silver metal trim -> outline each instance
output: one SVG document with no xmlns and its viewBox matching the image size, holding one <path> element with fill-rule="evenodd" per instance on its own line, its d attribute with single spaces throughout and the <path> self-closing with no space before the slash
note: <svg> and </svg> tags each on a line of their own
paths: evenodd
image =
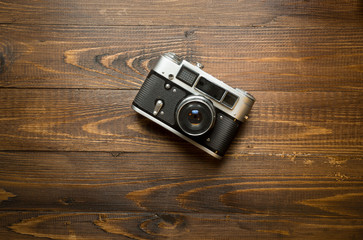
<svg viewBox="0 0 363 240">
<path fill-rule="evenodd" d="M 164 54 L 163 55 L 163 56 L 168 58 L 174 62 L 179 65 L 182 61 L 182 60 L 179 56 L 172 52 L 168 52 Z"/>
<path fill-rule="evenodd" d="M 222 159 L 222 157 L 218 155 L 214 152 L 205 147 L 198 143 L 190 139 L 181 133 L 176 130 L 172 128 L 166 124 L 155 118 L 151 116 L 147 113 L 137 107 L 133 105 L 132 104 L 132 109 L 136 111 L 138 113 L 156 123 L 173 133 L 187 141 L 204 151 L 214 157 L 218 159 Z"/>
<path fill-rule="evenodd" d="M 238 119 L 239 121 L 244 122 L 244 116 L 248 114 L 254 104 L 255 100 L 251 95 L 244 91 L 239 89 L 238 90 L 230 86 L 207 73 L 191 63 L 183 59 L 178 65 L 175 61 L 171 60 L 169 56 L 162 55 L 157 63 L 153 69 L 154 71 L 168 79 L 169 74 L 176 76 L 182 67 L 186 67 L 191 70 L 199 74 L 197 78 L 203 77 L 229 92 L 230 92 L 238 97 L 233 109 L 231 109 L 202 92 L 198 91 L 195 86 L 199 79 L 197 79 L 192 87 L 188 85 L 182 81 L 176 78 L 172 80 L 175 84 L 188 91 L 195 95 L 202 96 L 212 101 L 213 105 L 217 108 L 234 118 Z"/>
<path fill-rule="evenodd" d="M 154 108 L 153 115 L 156 116 L 159 112 L 161 109 L 163 105 L 163 101 L 161 100 L 157 100 L 157 101 Z"/>
<path fill-rule="evenodd" d="M 198 136 L 202 135 L 208 131 L 213 126 L 215 122 L 215 118 L 216 114 L 212 103 L 207 99 L 202 96 L 198 96 L 192 95 L 194 96 L 190 96 L 182 100 L 182 102 L 178 105 L 175 117 L 176 117 L 179 127 L 187 134 L 191 136 Z M 197 102 L 204 103 L 209 109 L 212 114 L 212 120 L 208 128 L 204 132 L 196 134 L 192 134 L 184 130 L 181 125 L 179 121 L 179 114 L 181 110 L 186 104 L 190 103 L 191 102 Z"/>
<path fill-rule="evenodd" d="M 251 94 L 246 91 L 239 88 L 237 88 L 235 89 L 245 95 L 251 99 L 251 101 L 255 102 L 256 100 Z"/>
<path fill-rule="evenodd" d="M 196 66 L 201 69 L 205 68 L 204 67 L 204 65 L 198 62 L 196 62 Z"/>
</svg>

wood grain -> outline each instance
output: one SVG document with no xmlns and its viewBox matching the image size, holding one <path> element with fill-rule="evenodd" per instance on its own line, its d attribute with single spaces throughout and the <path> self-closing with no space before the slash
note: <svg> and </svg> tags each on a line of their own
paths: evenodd
<svg viewBox="0 0 363 240">
<path fill-rule="evenodd" d="M 363 224 L 361 219 L 339 217 L 335 218 L 285 217 L 278 219 L 274 217 L 259 215 L 213 214 L 179 213 L 172 212 L 152 213 L 115 213 L 111 212 L 97 213 L 77 212 L 73 213 L 55 212 L 4 212 L 0 217 L 0 237 L 15 239 L 41 239 L 46 238 L 59 240 L 72 239 L 160 239 L 168 238 L 173 239 L 238 239 L 242 236 L 251 239 L 279 239 L 283 238 L 304 239 L 320 239 L 328 237 L 330 239 L 359 239 L 362 232 Z M 205 229 L 213 229 L 213 231 L 205 231 Z"/>
<path fill-rule="evenodd" d="M 339 239 L 349 236 L 358 236 L 362 230 L 362 205 L 361 158 L 344 158 L 332 160 L 330 156 L 298 156 L 294 160 L 278 155 L 271 156 L 247 155 L 222 163 L 197 160 L 190 155 L 174 154 L 162 157 L 158 154 L 81 153 L 17 152 L 1 152 L 2 166 L 0 183 L 3 187 L 17 194 L 0 204 L 2 210 L 0 234 L 13 239 L 24 239 L 28 236 L 58 239 L 66 239 L 70 236 L 91 239 L 114 239 L 122 237 L 128 237 L 136 239 L 148 239 L 152 237 L 191 238 L 199 238 L 206 229 L 216 229 L 208 232 L 209 238 L 218 239 L 222 236 L 233 239 L 236 233 L 251 237 L 279 238 L 283 236 L 298 238 L 304 238 L 307 230 L 310 238 L 319 238 L 332 235 L 332 239 Z M 26 212 L 6 212 L 15 209 Z M 38 209 L 49 210 L 53 212 L 39 212 Z"/>
<path fill-rule="evenodd" d="M 139 152 L 179 152 L 194 151 L 195 147 L 170 133 L 166 130 L 134 112 L 130 106 L 137 91 L 56 89 L 0 89 L 0 132 L 1 150 L 102 151 Z M 231 146 L 230 154 L 259 153 L 301 154 L 322 153 L 339 154 L 362 156 L 362 120 L 363 112 L 361 103 L 363 99 L 363 94 L 353 92 L 349 94 L 320 92 L 312 93 L 257 92 L 253 93 L 258 100 L 255 105 L 248 121 L 241 130 Z"/>
<path fill-rule="evenodd" d="M 362 164 L 361 157 L 340 157 L 324 155 L 297 156 L 293 158 L 278 155 L 245 154 L 222 162 L 205 159 L 202 155 L 173 153 L 162 155 L 158 153 L 76 152 L 8 152 L 0 152 L 3 167 L 0 171 L 0 185 L 6 198 L 0 204 L 0 210 L 89 211 L 118 211 L 173 212 L 224 213 L 248 215 L 253 214 L 260 214 L 268 216 L 310 216 L 330 217 L 334 216 L 357 217 L 362 216 L 363 208 L 360 203 L 363 199 Z"/>
<path fill-rule="evenodd" d="M 0 238 L 21 239 L 45 238 L 60 239 L 78 238 L 89 239 L 134 239 L 167 238 L 180 239 L 205 237 L 211 239 L 236 239 L 236 234 L 251 238 L 274 238 L 289 237 L 299 239 L 319 239 L 327 236 L 334 240 L 349 237 L 356 238 L 361 235 L 363 229 L 362 218 L 362 170 L 360 157 L 342 157 L 317 155 L 288 157 L 279 154 L 273 155 L 247 154 L 222 162 L 205 159 L 201 154 L 198 159 L 192 154 L 126 153 L 112 152 L 0 152 L 3 166 L 0 170 L 0 185 L 7 191 L 8 199 L 0 203 Z"/>
<path fill-rule="evenodd" d="M 350 27 L 318 28 L 305 28 L 292 30 L 288 28 L 262 28 L 182 27 L 100 26 L 42 26 L 0 25 L 0 87 L 17 88 L 70 88 L 139 89 L 148 72 L 161 54 L 169 51 L 175 52 L 189 60 L 202 62 L 205 66 L 205 71 L 219 78 L 232 86 L 251 91 L 292 91 L 305 92 L 318 91 L 361 92 L 363 88 L 363 45 L 363 29 Z"/>
<path fill-rule="evenodd" d="M 363 239 L 363 104 L 363 27 L 363 5 L 361 0 L 331 1 L 276 0 L 236 1 L 180 1 L 82 0 L 76 1 L 0 0 L 0 239 L 184 239 Z M 250 91 L 257 99 L 248 121 L 240 131 L 223 161 L 216 160 L 131 110 L 130 105 L 148 72 L 161 54 L 169 51 L 175 52 L 192 62 L 203 62 L 206 71 L 233 86 Z"/>
<path fill-rule="evenodd" d="M 0 189 L 0 203 L 3 201 L 5 201 L 12 197 L 15 197 L 15 195 L 11 194 L 13 193 L 7 192 L 3 189 Z"/>
<path fill-rule="evenodd" d="M 89 0 L 73 1 L 61 0 L 55 2 L 49 1 L 44 2 L 33 0 L 29 1 L 19 0 L 1 0 L 0 4 L 1 8 L 0 15 L 0 23 L 33 24 L 54 24 L 97 25 L 101 26 L 108 25 L 156 25 L 211 26 L 256 26 L 260 27 L 271 26 L 303 27 L 310 26 L 343 26 L 347 24 L 359 27 L 362 16 L 362 4 L 360 0 L 338 1 L 323 0 L 319 1 L 280 0 L 274 1 L 265 1 L 261 0 L 251 1 L 223 1 L 205 0 L 197 1 L 186 0 L 182 2 L 161 0 L 152 2 L 144 0 L 140 1 L 124 0 L 103 1 Z"/>
</svg>

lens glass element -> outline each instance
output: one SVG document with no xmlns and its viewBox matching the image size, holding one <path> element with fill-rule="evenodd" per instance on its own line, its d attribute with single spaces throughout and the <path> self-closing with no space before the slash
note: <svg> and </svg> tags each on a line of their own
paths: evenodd
<svg viewBox="0 0 363 240">
<path fill-rule="evenodd" d="M 203 117 L 201 113 L 198 109 L 192 109 L 191 112 L 188 113 L 188 119 L 191 124 L 196 125 L 200 124 L 202 120 L 202 116 Z"/>
</svg>

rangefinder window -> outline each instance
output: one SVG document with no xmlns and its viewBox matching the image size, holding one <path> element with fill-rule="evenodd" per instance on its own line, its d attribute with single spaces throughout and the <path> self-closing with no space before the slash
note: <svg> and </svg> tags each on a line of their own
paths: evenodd
<svg viewBox="0 0 363 240">
<path fill-rule="evenodd" d="M 200 77 L 200 78 L 196 86 L 196 88 L 210 96 L 215 99 L 219 101 L 220 101 L 225 91 L 224 89 L 214 84 L 203 77 Z"/>
<path fill-rule="evenodd" d="M 178 73 L 176 77 L 180 80 L 189 85 L 190 86 L 192 86 L 197 78 L 198 76 L 198 74 L 183 66 Z"/>
<path fill-rule="evenodd" d="M 229 92 L 228 92 L 224 98 L 222 102 L 224 105 L 230 108 L 234 108 L 233 107 L 235 104 L 238 98 L 238 97 L 234 95 Z"/>
</svg>

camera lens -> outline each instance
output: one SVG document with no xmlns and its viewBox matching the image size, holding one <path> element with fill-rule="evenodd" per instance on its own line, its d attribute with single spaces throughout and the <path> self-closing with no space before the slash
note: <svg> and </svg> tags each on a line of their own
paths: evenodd
<svg viewBox="0 0 363 240">
<path fill-rule="evenodd" d="M 203 134 L 209 130 L 213 126 L 215 119 L 215 113 L 213 105 L 210 101 L 203 97 L 199 96 L 190 96 L 183 100 L 179 105 L 176 112 L 176 118 L 179 126 L 183 131 L 189 135 L 194 136 L 198 136 Z"/>
<path fill-rule="evenodd" d="M 194 109 L 192 109 L 188 114 L 188 119 L 191 124 L 196 125 L 200 124 L 202 122 L 203 116 L 201 112 L 202 111 L 200 111 L 196 108 Z"/>
</svg>

